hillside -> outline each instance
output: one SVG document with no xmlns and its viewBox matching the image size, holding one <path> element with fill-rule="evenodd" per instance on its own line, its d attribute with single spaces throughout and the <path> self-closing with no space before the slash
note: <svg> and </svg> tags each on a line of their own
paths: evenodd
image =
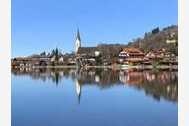
<svg viewBox="0 0 189 126">
<path fill-rule="evenodd" d="M 161 30 L 158 28 L 153 29 L 151 32 L 145 33 L 143 38 L 138 38 L 133 41 L 128 43 L 128 47 L 136 47 L 141 49 L 145 52 L 147 52 L 151 50 L 163 48 L 167 49 L 167 50 L 172 52 L 177 55 L 178 55 L 178 26 L 174 25 L 164 28 Z"/>
</svg>

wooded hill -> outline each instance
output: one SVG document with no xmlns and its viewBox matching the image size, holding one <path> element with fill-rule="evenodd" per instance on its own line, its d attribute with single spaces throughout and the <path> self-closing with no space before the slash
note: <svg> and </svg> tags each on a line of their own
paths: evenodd
<svg viewBox="0 0 189 126">
<path fill-rule="evenodd" d="M 151 50 L 165 48 L 166 50 L 171 52 L 177 55 L 178 55 L 178 26 L 174 25 L 167 27 L 160 30 L 158 27 L 152 30 L 151 32 L 145 33 L 143 38 L 138 38 L 133 41 L 134 42 L 129 42 L 127 46 L 130 47 L 136 47 L 141 49 L 145 52 L 147 52 Z M 172 41 L 175 43 L 169 43 L 166 41 Z"/>
</svg>

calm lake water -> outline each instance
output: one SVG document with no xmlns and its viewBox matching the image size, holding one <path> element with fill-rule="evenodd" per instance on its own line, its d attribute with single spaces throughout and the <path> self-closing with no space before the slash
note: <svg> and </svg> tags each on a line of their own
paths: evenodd
<svg viewBox="0 0 189 126">
<path fill-rule="evenodd" d="M 29 70 L 23 69 L 25 70 L 12 70 L 12 126 L 177 126 L 178 124 L 178 79 L 177 71 L 155 71 L 147 70 L 143 71 L 133 70 L 121 70 L 99 69 L 80 70 L 68 69 L 43 69 Z"/>
</svg>

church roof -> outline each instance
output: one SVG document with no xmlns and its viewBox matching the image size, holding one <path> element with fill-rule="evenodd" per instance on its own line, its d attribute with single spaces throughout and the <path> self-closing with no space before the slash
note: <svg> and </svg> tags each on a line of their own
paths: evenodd
<svg viewBox="0 0 189 126">
<path fill-rule="evenodd" d="M 81 40 L 79 29 L 77 31 L 77 37 L 76 37 L 80 42 Z"/>
<path fill-rule="evenodd" d="M 87 55 L 94 53 L 96 52 L 94 51 L 98 51 L 98 48 L 94 47 L 79 47 L 77 54 L 89 54 Z"/>
</svg>

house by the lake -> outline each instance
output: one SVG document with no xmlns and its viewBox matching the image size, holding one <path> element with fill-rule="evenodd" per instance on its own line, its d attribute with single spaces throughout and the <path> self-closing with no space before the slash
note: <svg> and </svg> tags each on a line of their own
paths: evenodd
<svg viewBox="0 0 189 126">
<path fill-rule="evenodd" d="M 119 54 L 119 62 L 125 64 L 138 64 L 143 62 L 145 54 L 139 49 L 137 48 L 124 48 Z"/>
</svg>

